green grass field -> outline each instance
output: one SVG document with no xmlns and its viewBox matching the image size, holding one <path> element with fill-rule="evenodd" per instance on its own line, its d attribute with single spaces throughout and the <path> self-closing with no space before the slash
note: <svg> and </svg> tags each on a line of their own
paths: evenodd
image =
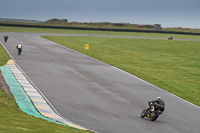
<svg viewBox="0 0 200 133">
<path fill-rule="evenodd" d="M 44 38 L 46 38 L 75 50 L 92 57 L 96 59 L 111 65 L 126 71 L 157 86 L 174 94 L 195 104 L 200 106 L 200 67 L 200 42 L 162 40 L 144 39 L 134 39 L 116 38 L 94 37 L 83 37 L 49 36 Z M 84 50 L 84 44 L 90 44 L 90 50 Z"/>
</svg>

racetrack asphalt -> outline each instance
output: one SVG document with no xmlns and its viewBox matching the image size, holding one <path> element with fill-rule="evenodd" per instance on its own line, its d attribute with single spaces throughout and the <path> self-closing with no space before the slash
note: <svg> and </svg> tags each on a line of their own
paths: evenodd
<svg viewBox="0 0 200 133">
<path fill-rule="evenodd" d="M 9 35 L 9 39 L 7 43 L 5 43 L 1 40 L 8 51 L 19 66 L 43 94 L 57 111 L 60 114 L 64 117 L 82 126 L 100 133 L 170 133 L 199 133 L 200 129 L 200 107 L 192 104 L 159 88 L 123 71 L 70 49 L 40 37 L 42 35 L 57 35 L 80 36 L 86 36 L 79 34 L 61 34 L 39 33 L 6 33 Z M 154 100 L 157 96 L 161 96 L 166 103 L 166 111 L 154 122 L 140 118 L 140 114 L 147 104 L 147 101 Z M 18 42 L 22 43 L 23 47 L 22 55 L 17 55 L 16 46 Z M 4 35 L 4 33 L 0 33 L 0 37 Z M 110 38 L 115 36 L 106 36 Z"/>
</svg>

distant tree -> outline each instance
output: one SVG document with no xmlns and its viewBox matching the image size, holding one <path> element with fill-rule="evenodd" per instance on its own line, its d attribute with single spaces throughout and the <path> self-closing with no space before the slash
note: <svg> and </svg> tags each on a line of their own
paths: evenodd
<svg viewBox="0 0 200 133">
<path fill-rule="evenodd" d="M 44 23 L 51 24 L 64 24 L 68 23 L 68 20 L 66 19 L 62 19 L 52 18 L 54 19 L 50 19 L 44 22 Z"/>
<path fill-rule="evenodd" d="M 64 21 L 68 23 L 68 19 L 63 19 Z"/>
<path fill-rule="evenodd" d="M 121 27 L 126 25 L 122 23 L 121 23 L 113 23 L 113 26 L 118 26 Z"/>
</svg>

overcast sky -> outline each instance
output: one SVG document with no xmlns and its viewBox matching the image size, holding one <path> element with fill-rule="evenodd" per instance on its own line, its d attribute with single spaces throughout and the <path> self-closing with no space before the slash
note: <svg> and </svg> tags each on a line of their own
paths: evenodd
<svg viewBox="0 0 200 133">
<path fill-rule="evenodd" d="M 173 27 L 196 28 L 200 28 L 200 0 L 0 0 L 1 7 L 0 8 L 0 18 L 7 18 L 24 19 L 39 20 L 44 21 L 52 18 L 67 19 L 70 23 L 71 21 L 86 22 L 111 22 L 122 23 L 120 22 L 135 24 L 161 24 L 162 27 Z"/>
</svg>

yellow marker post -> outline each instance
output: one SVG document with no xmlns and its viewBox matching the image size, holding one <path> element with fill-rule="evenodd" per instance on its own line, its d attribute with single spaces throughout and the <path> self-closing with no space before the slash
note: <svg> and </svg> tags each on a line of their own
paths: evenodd
<svg viewBox="0 0 200 133">
<path fill-rule="evenodd" d="M 85 50 L 89 50 L 89 44 L 85 44 Z"/>
</svg>

